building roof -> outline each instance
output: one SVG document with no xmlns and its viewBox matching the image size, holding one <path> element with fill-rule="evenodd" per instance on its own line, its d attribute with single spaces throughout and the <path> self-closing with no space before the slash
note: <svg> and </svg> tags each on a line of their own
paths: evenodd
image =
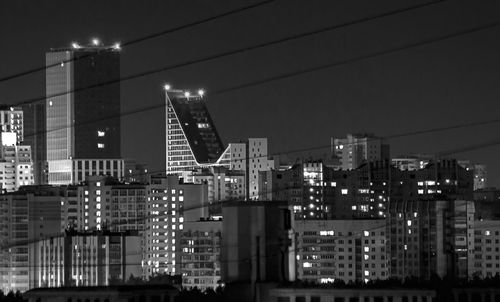
<svg viewBox="0 0 500 302">
<path fill-rule="evenodd" d="M 202 97 L 198 95 L 194 95 L 186 97 L 184 91 L 178 90 L 167 92 L 167 96 L 176 114 L 183 131 L 188 141 L 190 147 L 198 163 L 215 163 L 221 156 L 225 149 L 212 120 L 204 101 Z"/>
</svg>

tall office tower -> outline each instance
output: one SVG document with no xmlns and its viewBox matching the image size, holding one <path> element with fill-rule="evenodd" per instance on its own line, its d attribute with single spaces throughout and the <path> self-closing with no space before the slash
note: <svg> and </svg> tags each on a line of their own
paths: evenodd
<svg viewBox="0 0 500 302">
<path fill-rule="evenodd" d="M 343 170 L 348 170 L 355 169 L 365 162 L 384 160 L 390 160 L 389 145 L 383 144 L 382 139 L 377 137 L 372 134 L 348 134 L 346 138 L 332 138 L 332 155 L 337 156 L 340 160 L 340 168 Z"/>
<path fill-rule="evenodd" d="M 31 147 L 33 167 L 34 183 L 38 185 L 47 184 L 48 182 L 46 154 L 47 150 L 46 145 L 46 114 L 45 101 L 40 101 L 35 103 L 26 104 L 22 106 L 24 130 L 24 140 L 23 144 Z"/>
<path fill-rule="evenodd" d="M 181 90 L 173 90 L 167 84 L 165 88 L 166 100 L 166 170 L 167 174 L 178 174 L 188 182 L 192 171 L 198 168 L 213 166 L 219 164 L 224 147 L 208 111 L 203 98 L 203 90 L 196 94 Z"/>
<path fill-rule="evenodd" d="M 108 175 L 118 178 L 123 178 L 124 166 L 120 150 L 121 139 L 120 122 L 120 55 L 118 46 L 103 46 L 95 39 L 92 46 L 80 46 L 74 43 L 72 48 L 53 49 L 46 54 L 46 140 L 48 168 L 48 184 L 68 184 L 81 182 L 89 175 Z M 115 84 L 99 85 L 111 82 Z"/>
</svg>

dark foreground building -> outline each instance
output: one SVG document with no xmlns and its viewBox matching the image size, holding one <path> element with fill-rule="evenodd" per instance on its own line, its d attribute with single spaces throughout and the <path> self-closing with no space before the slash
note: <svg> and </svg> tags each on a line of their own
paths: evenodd
<svg viewBox="0 0 500 302">
<path fill-rule="evenodd" d="M 178 295 L 178 290 L 174 287 L 164 284 L 153 285 L 150 284 L 146 285 L 130 285 L 108 286 L 82 287 L 36 288 L 25 293 L 24 296 L 29 302 L 86 302 L 90 301 L 95 302 L 141 302 L 145 301 L 158 302 L 167 302 L 174 301 L 174 297 Z"/>
</svg>

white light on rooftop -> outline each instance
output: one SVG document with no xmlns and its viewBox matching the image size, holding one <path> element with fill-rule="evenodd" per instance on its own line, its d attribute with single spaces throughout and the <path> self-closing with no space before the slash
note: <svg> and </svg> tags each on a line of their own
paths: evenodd
<svg viewBox="0 0 500 302">
<path fill-rule="evenodd" d="M 205 92 L 204 91 L 203 89 L 200 89 L 198 92 L 199 95 L 202 96 L 203 96 Z"/>
<path fill-rule="evenodd" d="M 74 42 L 71 44 L 72 48 L 73 48 L 77 49 L 81 47 L 80 46 L 78 43 Z"/>
<path fill-rule="evenodd" d="M 165 84 L 164 87 L 164 89 L 168 91 L 169 89 L 170 91 L 171 87 L 169 84 Z"/>
<path fill-rule="evenodd" d="M 95 38 L 92 39 L 92 44 L 96 46 L 98 46 L 100 43 L 99 39 Z"/>
<path fill-rule="evenodd" d="M 113 47 L 115 50 L 120 50 L 121 48 L 120 42 L 119 44 L 118 42 L 114 44 Z"/>
<path fill-rule="evenodd" d="M 187 90 L 184 94 L 185 97 L 189 97 L 190 96 L 190 92 L 188 91 Z"/>
</svg>

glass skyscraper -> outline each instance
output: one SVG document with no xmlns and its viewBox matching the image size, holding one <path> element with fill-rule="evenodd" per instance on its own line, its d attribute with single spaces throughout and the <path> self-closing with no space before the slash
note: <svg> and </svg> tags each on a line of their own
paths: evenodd
<svg viewBox="0 0 500 302">
<path fill-rule="evenodd" d="M 188 91 L 168 89 L 166 92 L 166 141 L 167 145 L 166 160 L 166 170 L 167 174 L 177 174 L 186 176 L 189 172 L 198 168 L 216 165 L 219 165 L 224 151 L 224 146 L 217 132 L 203 99 L 203 93 L 191 94 Z"/>
<path fill-rule="evenodd" d="M 74 44 L 72 48 L 53 49 L 46 54 L 46 144 L 48 168 L 48 184 L 68 184 L 83 181 L 87 175 L 109 175 L 119 178 L 123 177 L 123 162 L 120 150 L 121 141 L 120 124 L 120 55 L 118 47 L 107 47 L 98 45 L 90 46 L 81 46 Z"/>
</svg>

